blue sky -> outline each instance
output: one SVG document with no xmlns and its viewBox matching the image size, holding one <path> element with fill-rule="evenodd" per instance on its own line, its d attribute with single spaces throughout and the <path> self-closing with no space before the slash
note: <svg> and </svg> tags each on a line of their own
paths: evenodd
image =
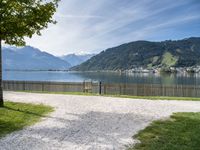
<svg viewBox="0 0 200 150">
<path fill-rule="evenodd" d="M 40 50 L 46 51 L 55 55 L 60 55 L 72 53 L 97 53 L 107 48 L 115 46 L 132 41 L 141 40 L 159 41 L 173 39 L 180 39 L 192 36 L 200 36 L 200 0 L 61 0 L 58 10 L 54 17 L 59 22 L 55 25 L 49 25 L 49 28 L 42 31 L 42 36 L 35 36 L 31 39 L 26 39 L 27 44 L 42 49 Z"/>
</svg>

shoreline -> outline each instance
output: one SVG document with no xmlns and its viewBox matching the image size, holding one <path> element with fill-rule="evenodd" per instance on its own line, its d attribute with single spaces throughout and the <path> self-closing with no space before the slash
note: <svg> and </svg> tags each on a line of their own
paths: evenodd
<svg viewBox="0 0 200 150">
<path fill-rule="evenodd" d="M 146 69 L 130 70 L 99 70 L 83 71 L 67 70 L 52 70 L 54 69 L 50 70 L 15 70 L 7 69 L 2 71 L 9 72 L 65 72 L 74 73 L 72 72 L 81 73 L 88 73 L 86 72 L 91 73 L 112 73 L 133 74 L 199 74 L 200 72 L 200 71 L 190 70 L 185 70 L 177 71 L 179 70 L 173 71 L 166 70 L 168 71 L 160 70 Z"/>
</svg>

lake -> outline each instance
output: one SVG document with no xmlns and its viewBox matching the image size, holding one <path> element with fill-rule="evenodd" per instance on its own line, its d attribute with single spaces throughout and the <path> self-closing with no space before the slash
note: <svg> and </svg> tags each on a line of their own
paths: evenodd
<svg viewBox="0 0 200 150">
<path fill-rule="evenodd" d="M 151 84 L 157 84 L 172 85 L 176 84 L 191 85 L 200 85 L 200 74 L 164 74 L 160 75 L 158 74 L 138 73 L 130 74 L 111 72 L 76 72 L 54 71 L 3 71 L 3 80 L 8 80 L 29 81 L 47 81 L 68 82 L 83 82 L 84 80 L 101 81 L 105 83 L 125 83 L 129 84 L 130 83 Z"/>
</svg>

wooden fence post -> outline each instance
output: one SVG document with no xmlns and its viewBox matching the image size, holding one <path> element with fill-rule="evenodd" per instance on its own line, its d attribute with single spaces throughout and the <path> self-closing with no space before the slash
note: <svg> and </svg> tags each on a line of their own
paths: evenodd
<svg viewBox="0 0 200 150">
<path fill-rule="evenodd" d="M 103 94 L 102 93 L 102 82 L 100 80 L 99 85 L 99 95 Z"/>
</svg>

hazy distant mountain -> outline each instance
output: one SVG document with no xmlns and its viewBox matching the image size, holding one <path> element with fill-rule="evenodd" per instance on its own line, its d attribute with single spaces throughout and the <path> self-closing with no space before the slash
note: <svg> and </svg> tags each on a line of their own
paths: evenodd
<svg viewBox="0 0 200 150">
<path fill-rule="evenodd" d="M 86 61 L 92 57 L 96 55 L 94 54 L 84 54 L 80 55 L 74 54 L 69 54 L 67 55 L 61 56 L 60 58 L 70 63 L 72 65 L 70 66 L 75 66 L 80 64 Z"/>
<path fill-rule="evenodd" d="M 176 67 L 187 67 L 191 66 L 200 65 L 200 38 L 196 37 L 184 39 L 183 40 L 171 41 L 171 40 L 160 42 L 138 41 L 125 44 L 118 46 L 119 47 L 110 48 L 93 57 L 80 65 L 73 67 L 72 70 L 79 70 L 83 71 L 94 70 L 115 70 L 122 69 L 120 70 L 130 69 L 138 67 L 151 68 L 168 68 L 173 66 Z"/>
<path fill-rule="evenodd" d="M 13 48 L 3 48 L 3 69 L 16 70 L 50 70 L 63 69 L 61 70 L 67 69 L 72 66 L 69 63 L 63 60 L 48 53 L 40 51 L 41 50 L 28 46 L 21 48 L 11 47 Z"/>
</svg>

